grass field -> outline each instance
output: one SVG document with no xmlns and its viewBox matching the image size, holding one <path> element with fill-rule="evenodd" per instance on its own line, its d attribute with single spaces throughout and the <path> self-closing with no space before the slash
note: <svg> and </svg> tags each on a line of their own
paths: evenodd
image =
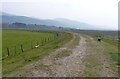
<svg viewBox="0 0 120 79">
<path fill-rule="evenodd" d="M 16 30 L 18 31 L 12 30 L 3 30 L 3 47 L 2 45 L 3 49 L 2 47 L 3 51 L 3 57 L 7 56 L 7 48 L 9 48 L 10 54 L 10 55 L 14 55 L 15 51 L 16 53 L 20 53 L 21 51 L 21 43 L 23 46 L 24 51 L 28 50 L 35 46 L 36 44 L 37 46 L 37 40 L 40 45 L 42 43 L 41 40 L 47 38 L 45 39 L 52 37 L 50 38 L 54 38 L 54 34 L 46 33 L 32 32 L 28 31 L 24 31 Z M 31 42 L 33 46 L 31 48 Z"/>
<path fill-rule="evenodd" d="M 17 53 L 8 57 L 2 60 L 4 61 L 2 63 L 3 67 L 3 76 L 7 76 L 5 75 L 10 74 L 10 72 L 15 72 L 13 71 L 19 70 L 19 69 L 27 64 L 31 63 L 44 57 L 45 56 L 49 55 L 51 52 L 55 50 L 55 49 L 60 47 L 66 43 L 70 40 L 72 39 L 72 34 L 64 32 L 58 32 L 61 33 L 61 36 L 52 39 L 53 36 L 54 38 L 54 34 L 50 33 L 46 32 L 48 33 L 35 32 L 25 31 L 5 30 L 3 30 L 3 51 L 7 50 L 6 49 L 6 47 L 8 47 L 18 45 L 22 43 L 24 48 L 24 44 L 26 44 L 34 40 L 36 40 L 34 41 L 44 39 L 50 37 L 51 37 L 52 40 L 47 42 L 43 45 L 39 45 L 41 46 L 38 48 L 33 49 L 29 50 L 26 51 L 21 53 Z M 28 44 L 28 45 L 25 46 L 31 47 L 32 46 Z M 3 54 L 4 52 L 3 56 L 5 56 L 6 55 L 4 51 Z"/>
<path fill-rule="evenodd" d="M 105 38 L 102 39 L 103 41 L 115 46 L 118 46 L 118 41 Z"/>
</svg>

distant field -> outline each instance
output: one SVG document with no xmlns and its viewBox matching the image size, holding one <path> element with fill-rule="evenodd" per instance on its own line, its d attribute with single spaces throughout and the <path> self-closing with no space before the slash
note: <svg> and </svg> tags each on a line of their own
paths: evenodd
<svg viewBox="0 0 120 79">
<path fill-rule="evenodd" d="M 92 30 L 82 30 L 84 31 L 80 31 L 80 33 L 88 34 L 94 36 L 98 37 L 96 36 L 102 36 L 104 38 L 114 40 L 118 40 L 118 31 L 104 31 Z"/>
<path fill-rule="evenodd" d="M 46 31 L 34 32 L 36 31 L 32 32 L 28 31 L 14 30 L 3 30 L 3 57 L 7 55 L 7 54 L 6 50 L 7 51 L 6 47 L 7 49 L 8 47 L 10 50 L 10 56 L 7 56 L 5 59 L 4 58 L 2 63 L 3 67 L 3 76 L 4 76 L 10 73 L 11 72 L 18 70 L 20 68 L 25 65 L 33 62 L 44 57 L 45 56 L 50 54 L 51 52 L 65 44 L 70 40 L 72 39 L 72 34 L 64 32 L 52 31 Z M 37 41 L 38 39 L 38 44 L 41 45 L 37 48 L 31 49 L 31 41 L 33 41 L 32 46 L 37 45 Z M 23 44 L 23 49 L 27 51 L 21 52 L 20 45 L 20 44 Z M 15 46 L 19 46 L 18 47 L 18 48 L 16 47 L 16 48 L 18 52 L 15 53 Z M 60 35 L 55 35 L 58 33 Z M 13 46 L 13 49 L 10 49 L 11 47 L 12 48 Z M 43 46 L 42 44 L 43 42 Z M 28 49 L 30 50 L 27 50 Z"/>
<path fill-rule="evenodd" d="M 117 36 L 118 35 L 118 31 L 104 31 L 92 30 L 86 30 L 82 31 L 79 31 L 82 33 L 91 34 L 104 36 L 110 35 L 111 36 Z"/>
</svg>

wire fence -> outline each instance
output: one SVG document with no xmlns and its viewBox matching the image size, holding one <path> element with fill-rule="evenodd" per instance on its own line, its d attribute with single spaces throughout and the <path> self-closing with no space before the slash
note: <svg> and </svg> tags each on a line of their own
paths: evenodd
<svg viewBox="0 0 120 79">
<path fill-rule="evenodd" d="M 10 56 L 13 56 L 20 53 L 33 49 L 38 48 L 48 43 L 49 42 L 54 40 L 61 36 L 61 33 L 53 33 L 54 35 L 52 37 L 42 38 L 38 40 L 34 40 L 29 42 L 18 44 L 14 46 L 8 47 L 2 51 L 4 53 L 2 59 L 4 59 Z"/>
</svg>

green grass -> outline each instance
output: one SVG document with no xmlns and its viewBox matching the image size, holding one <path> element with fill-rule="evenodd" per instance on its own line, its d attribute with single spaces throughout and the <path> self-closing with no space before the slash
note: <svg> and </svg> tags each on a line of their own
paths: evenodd
<svg viewBox="0 0 120 79">
<path fill-rule="evenodd" d="M 20 53 L 21 51 L 20 47 L 22 43 L 24 51 L 29 50 L 32 48 L 31 45 L 32 43 L 33 48 L 36 44 L 37 46 L 37 40 L 40 45 L 41 43 L 41 39 L 45 39 L 46 37 L 46 39 L 50 37 L 53 39 L 54 38 L 54 34 L 37 32 L 24 31 L 18 30 L 3 30 L 3 31 L 2 34 L 3 32 L 2 41 L 3 39 L 2 44 L 3 42 L 2 50 L 3 54 L 2 52 L 3 56 L 2 54 L 3 57 L 7 56 L 7 48 L 9 48 L 10 54 L 11 55 L 13 55 L 15 52 L 15 45 L 16 47 L 16 53 Z"/>
<path fill-rule="evenodd" d="M 104 38 L 102 39 L 105 43 L 106 42 L 113 45 L 118 46 L 118 41 L 109 39 Z"/>
<path fill-rule="evenodd" d="M 64 32 L 60 32 L 62 35 L 55 39 L 51 41 L 46 43 L 45 45 L 41 46 L 38 48 L 27 51 L 22 53 L 18 53 L 13 56 L 10 56 L 4 59 L 3 62 L 3 76 L 6 76 L 11 73 L 17 71 L 22 67 L 30 63 L 34 62 L 43 58 L 43 57 L 48 55 L 56 49 L 62 46 L 66 43 L 72 39 L 72 34 Z M 23 38 L 26 37 L 26 32 L 28 36 L 29 34 L 30 36 L 30 38 L 34 39 L 39 38 L 37 39 L 41 39 L 41 37 L 45 37 L 52 36 L 51 34 L 38 33 L 22 31 L 16 31 L 16 33 L 19 32 L 23 32 L 24 37 L 22 35 L 21 38 L 23 37 Z M 29 39 L 29 37 L 26 39 L 24 40 L 28 41 L 27 39 Z M 32 37 L 31 35 L 33 33 Z M 10 37 L 9 37 L 9 38 L 13 39 Z M 17 39 L 16 37 L 15 39 Z"/>
<path fill-rule="evenodd" d="M 114 65 L 118 65 L 116 66 L 120 65 L 120 63 L 118 61 L 119 56 L 118 58 L 119 55 L 118 50 L 118 41 L 113 40 L 109 39 L 102 38 L 104 39 L 102 40 L 106 43 L 107 43 L 109 44 L 104 44 L 105 46 L 103 47 L 105 47 L 109 50 L 106 50 L 107 55 L 110 55 L 110 59 L 116 64 Z M 118 69 L 116 68 L 118 67 L 114 68 L 114 69 Z"/>
<path fill-rule="evenodd" d="M 113 43 L 113 45 L 110 43 L 103 42 L 104 47 L 106 50 L 105 49 L 105 54 L 112 63 L 111 67 L 113 70 L 118 71 L 118 65 L 119 67 L 118 58 L 119 58 L 118 55 L 118 46 L 115 46 Z"/>
<path fill-rule="evenodd" d="M 118 59 L 118 54 L 120 53 L 116 52 L 110 52 L 111 57 L 113 61 L 115 61 L 118 66 L 118 61 L 117 63 Z M 120 65 L 120 64 L 119 63 L 119 65 Z"/>
</svg>

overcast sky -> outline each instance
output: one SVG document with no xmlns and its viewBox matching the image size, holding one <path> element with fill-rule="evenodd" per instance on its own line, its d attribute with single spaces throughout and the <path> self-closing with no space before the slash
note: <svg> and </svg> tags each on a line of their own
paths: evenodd
<svg viewBox="0 0 120 79">
<path fill-rule="evenodd" d="M 0 8 L 0 12 L 1 11 L 13 14 L 24 16 L 35 17 L 41 19 L 47 19 L 64 18 L 74 20 L 91 24 L 95 25 L 99 25 L 103 26 L 107 28 L 109 27 L 111 30 L 111 28 L 115 29 L 118 28 L 118 1 L 120 1 L 120 0 L 18 0 L 4 0 L 2 4 L 2 11 Z"/>
</svg>

